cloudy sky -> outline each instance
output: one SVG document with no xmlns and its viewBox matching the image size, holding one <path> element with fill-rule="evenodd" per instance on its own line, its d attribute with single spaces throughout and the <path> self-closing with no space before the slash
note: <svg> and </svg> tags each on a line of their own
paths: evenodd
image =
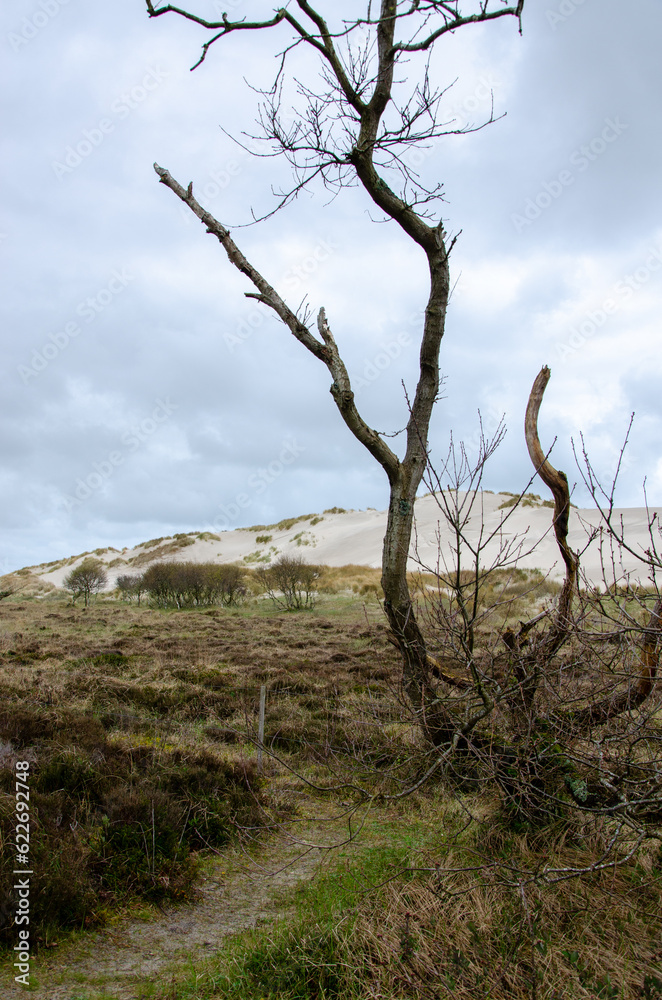
<svg viewBox="0 0 662 1000">
<path fill-rule="evenodd" d="M 1 572 L 106 545 L 121 547 L 173 532 L 250 525 L 335 506 L 383 509 L 388 503 L 385 476 L 347 431 L 330 397 L 328 371 L 243 292 L 252 290 L 223 251 L 152 172 L 155 159 L 185 185 L 192 180 L 198 200 L 230 228 L 245 253 L 295 308 L 305 297 L 314 312 L 323 304 L 356 387 L 363 416 L 380 431 L 395 432 L 407 421 L 401 381 L 413 390 L 426 278 L 424 261 L 394 224 L 382 224 L 361 190 L 348 189 L 333 201 L 316 189 L 267 222 L 238 229 L 273 206 L 272 185 L 287 184 L 288 170 L 275 160 L 253 158 L 230 138 L 252 131 L 257 99 L 252 87 L 269 85 L 288 32 L 235 35 L 216 44 L 202 67 L 190 73 L 206 33 L 174 16 L 148 20 L 141 0 L 16 0 L 2 7 L 3 118 L 0 253 L 2 257 Z M 504 413 L 509 432 L 484 485 L 513 491 L 525 485 L 530 472 L 522 435 L 523 412 L 531 382 L 544 362 L 553 368 L 539 427 L 545 447 L 557 436 L 553 461 L 578 481 L 571 444 L 582 432 L 596 468 L 605 481 L 611 476 L 632 411 L 636 416 L 618 495 L 622 505 L 641 505 L 644 476 L 651 504 L 662 504 L 660 323 L 662 314 L 662 67 L 659 60 L 662 8 L 657 0 L 638 0 L 631 10 L 615 0 L 527 0 L 522 38 L 512 18 L 463 30 L 436 48 L 430 68 L 436 83 L 449 86 L 444 115 L 462 125 L 480 124 L 491 107 L 506 116 L 482 132 L 440 140 L 415 163 L 425 181 L 444 183 L 446 226 L 460 235 L 453 256 L 455 286 L 440 363 L 446 386 L 433 420 L 433 451 L 444 455 L 450 431 L 474 452 L 478 410 L 489 430 Z M 194 0 L 200 16 L 265 17 L 273 8 L 262 0 Z M 319 1 L 328 18 L 363 10 L 363 3 Z M 314 84 L 316 63 L 303 58 L 297 70 Z M 587 500 L 579 482 L 575 500 Z"/>
</svg>

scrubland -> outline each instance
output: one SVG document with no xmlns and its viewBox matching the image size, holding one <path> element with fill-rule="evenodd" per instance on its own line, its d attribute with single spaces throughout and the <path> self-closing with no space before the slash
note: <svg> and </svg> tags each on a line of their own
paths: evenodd
<svg viewBox="0 0 662 1000">
<path fill-rule="evenodd" d="M 84 610 L 58 591 L 13 595 L 0 603 L 0 731 L 2 859 L 1 941 L 9 951 L 14 943 L 12 921 L 13 764 L 17 758 L 31 763 L 33 939 L 43 953 L 152 908 L 152 919 L 194 900 L 201 869 L 239 844 L 270 843 L 304 815 L 335 815 L 344 831 L 315 876 L 287 894 L 286 916 L 226 938 L 201 967 L 176 969 L 165 984 L 158 976 L 140 984 L 140 996 L 174 1000 L 220 997 L 296 1000 L 378 998 L 639 998 L 662 997 L 659 840 L 605 867 L 612 830 L 608 817 L 587 813 L 536 824 L 513 816 L 497 791 L 472 767 L 439 772 L 416 788 L 431 759 L 401 691 L 399 653 L 388 640 L 381 608 L 378 571 L 352 566 L 321 570 L 316 606 L 294 613 L 277 610 L 251 586 L 238 606 L 169 610 L 101 595 Z M 514 622 L 554 598 L 555 586 L 533 572 L 492 577 L 485 602 L 509 589 L 507 613 Z M 257 715 L 261 685 L 267 692 L 264 767 L 257 769 Z M 411 578 L 418 596 L 435 592 L 434 577 Z M 71 997 L 111 996 L 79 982 Z M 555 878 L 535 878 L 541 868 L 557 870 Z"/>
</svg>

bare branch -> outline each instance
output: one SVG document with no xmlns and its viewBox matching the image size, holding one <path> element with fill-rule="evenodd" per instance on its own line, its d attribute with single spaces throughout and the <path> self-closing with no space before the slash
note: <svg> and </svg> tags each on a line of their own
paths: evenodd
<svg viewBox="0 0 662 1000">
<path fill-rule="evenodd" d="M 395 52 L 409 52 L 427 50 L 443 35 L 456 30 L 468 24 L 481 23 L 506 16 L 513 16 L 520 20 L 520 34 L 521 32 L 521 16 L 525 0 L 519 0 L 517 6 L 489 12 L 485 10 L 480 13 L 463 17 L 452 12 L 454 16 L 447 18 L 446 22 L 422 41 L 417 43 L 399 43 L 393 46 Z M 450 9 L 446 4 L 438 4 L 439 8 Z"/>
<path fill-rule="evenodd" d="M 609 695 L 601 700 L 574 712 L 565 714 L 564 719 L 573 727 L 582 727 L 600 725 L 616 716 L 640 706 L 650 696 L 656 676 L 662 640 L 662 598 L 658 597 L 655 605 L 650 614 L 647 626 L 643 630 L 643 639 L 640 660 L 640 674 L 636 684 L 627 681 L 625 689 L 613 695 Z"/>
<path fill-rule="evenodd" d="M 288 327 L 299 342 L 320 360 L 327 364 L 329 354 L 324 345 L 315 339 L 310 332 L 280 297 L 276 291 L 250 263 L 240 251 L 227 229 L 199 204 L 193 195 L 191 185 L 186 189 L 175 180 L 168 171 L 155 163 L 154 168 L 162 183 L 169 188 L 187 205 L 206 227 L 208 232 L 216 237 L 224 248 L 231 263 L 251 280 L 260 293 L 260 301 L 270 306 Z"/>
<path fill-rule="evenodd" d="M 169 13 L 177 14 L 208 29 L 214 30 L 220 27 L 220 31 L 202 46 L 202 54 L 200 58 L 191 69 L 196 69 L 204 60 L 210 47 L 220 38 L 234 31 L 241 30 L 258 30 L 275 26 L 287 17 L 285 9 L 279 10 L 271 20 L 259 22 L 230 22 L 224 13 L 221 21 L 209 21 L 171 4 L 158 8 L 154 7 L 152 0 L 146 0 L 149 17 L 157 17 Z"/>
<path fill-rule="evenodd" d="M 330 391 L 346 424 L 358 439 L 384 468 L 390 481 L 394 481 L 399 469 L 399 460 L 380 436 L 363 421 L 356 407 L 348 373 L 339 353 L 322 308 L 318 321 L 322 343 L 316 339 L 265 278 L 247 259 L 239 249 L 227 229 L 199 204 L 193 195 L 191 183 L 186 189 L 176 181 L 166 169 L 154 163 L 154 168 L 162 183 L 169 188 L 188 206 L 207 228 L 207 232 L 215 236 L 224 248 L 232 264 L 252 281 L 258 292 L 247 294 L 271 308 L 287 326 L 298 341 L 327 366 L 334 380 Z"/>
<path fill-rule="evenodd" d="M 573 593 L 576 585 L 578 564 L 577 557 L 568 546 L 567 539 L 569 525 L 570 497 L 567 477 L 565 473 L 555 469 L 548 460 L 543 451 L 539 441 L 537 425 L 538 415 L 544 392 L 551 375 L 550 369 L 545 365 L 536 378 L 532 387 L 525 416 L 525 437 L 530 458 L 538 474 L 554 495 L 554 529 L 558 546 L 566 567 L 566 574 L 562 592 L 559 601 L 556 628 L 549 637 L 550 643 L 556 645 L 560 638 L 568 629 Z"/>
</svg>

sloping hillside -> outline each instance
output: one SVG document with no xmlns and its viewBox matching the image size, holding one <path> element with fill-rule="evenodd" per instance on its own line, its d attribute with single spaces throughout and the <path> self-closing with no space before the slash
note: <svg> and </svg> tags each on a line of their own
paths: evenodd
<svg viewBox="0 0 662 1000">
<path fill-rule="evenodd" d="M 149 540 L 131 549 L 106 548 L 93 551 L 109 568 L 108 590 L 114 587 L 117 575 L 142 572 L 149 564 L 161 560 L 238 562 L 250 568 L 267 563 L 284 553 L 302 555 L 307 561 L 333 566 L 352 564 L 380 567 L 387 511 L 331 509 L 320 513 L 289 518 L 272 525 L 260 525 L 217 533 L 202 531 Z M 484 493 L 478 495 L 465 534 L 473 547 L 482 528 L 483 536 L 494 535 L 485 551 L 485 562 L 496 555 L 501 545 L 510 544 L 519 549 L 518 565 L 524 568 L 538 568 L 556 578 L 564 575 L 552 529 L 552 504 L 531 494 L 514 510 L 512 493 Z M 444 517 L 437 497 L 429 494 L 416 501 L 416 529 L 410 555 L 411 570 L 420 564 L 433 571 L 446 560 L 448 566 L 454 565 L 454 534 Z M 655 510 L 632 508 L 616 511 L 618 524 L 622 519 L 628 544 L 638 553 L 650 546 L 648 520 Z M 27 568 L 35 585 L 60 587 L 65 576 L 90 552 Z M 577 551 L 585 549 L 591 529 L 601 526 L 598 511 L 575 509 L 571 510 L 569 544 Z M 602 580 L 601 556 L 611 571 L 611 553 L 607 540 L 597 537 L 581 557 L 581 568 L 591 582 L 598 583 Z M 629 551 L 615 552 L 617 575 L 628 573 L 644 581 L 647 576 L 646 567 Z M 462 564 L 468 568 L 472 554 L 466 546 Z"/>
</svg>

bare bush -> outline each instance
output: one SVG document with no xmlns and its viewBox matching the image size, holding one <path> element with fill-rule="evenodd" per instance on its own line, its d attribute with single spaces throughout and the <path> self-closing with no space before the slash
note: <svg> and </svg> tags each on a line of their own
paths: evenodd
<svg viewBox="0 0 662 1000">
<path fill-rule="evenodd" d="M 160 607 L 174 607 L 181 608 L 199 606 L 209 606 L 218 604 L 229 606 L 238 604 L 246 595 L 245 572 L 238 566 L 226 564 L 183 562 L 162 562 L 151 565 L 142 576 L 143 588 L 150 596 L 153 603 Z"/>
<path fill-rule="evenodd" d="M 155 605 L 163 607 L 168 607 L 171 603 L 173 591 L 171 585 L 171 581 L 173 577 L 174 563 L 154 563 L 147 569 L 143 575 L 146 590 L 151 600 Z"/>
<path fill-rule="evenodd" d="M 107 582 L 107 575 L 104 565 L 101 560 L 89 557 L 84 559 L 82 563 L 68 574 L 63 581 L 63 586 L 72 593 L 74 604 L 78 597 L 83 597 L 85 608 L 89 603 L 90 597 L 104 588 Z"/>
<path fill-rule="evenodd" d="M 135 598 L 140 606 L 142 596 L 146 590 L 143 574 L 137 575 L 124 574 L 116 578 L 116 586 L 123 598 L 130 602 Z"/>
<path fill-rule="evenodd" d="M 271 566 L 258 569 L 256 575 L 264 590 L 275 606 L 287 610 L 300 610 L 313 607 L 317 599 L 316 583 L 320 575 L 319 567 L 309 564 L 301 557 L 283 555 Z"/>
<path fill-rule="evenodd" d="M 656 832 L 662 820 L 662 747 L 658 717 L 661 705 L 655 682 L 662 630 L 662 600 L 653 575 L 646 587 L 608 576 L 613 563 L 605 561 L 603 586 L 599 588 L 580 576 L 580 554 L 568 547 L 569 491 L 566 475 L 553 468 L 540 446 L 537 430 L 538 412 L 550 371 L 545 367 L 534 383 L 527 411 L 526 439 L 535 470 L 555 496 L 552 524 L 566 574 L 556 598 L 544 593 L 541 578 L 518 571 L 517 561 L 532 550 L 525 537 L 509 530 L 508 520 L 519 504 L 504 509 L 499 525 L 490 532 L 482 515 L 480 487 L 485 466 L 501 440 L 501 431 L 490 441 L 482 441 L 478 462 L 471 465 L 464 450 L 451 448 L 441 471 L 428 473 L 442 517 L 451 528 L 454 541 L 431 570 L 437 573 L 437 591 L 422 592 L 419 611 L 431 650 L 427 657 L 434 682 L 427 698 L 428 718 L 421 720 L 429 742 L 437 748 L 437 766 L 467 787 L 492 781 L 501 792 L 509 813 L 518 821 L 539 825 L 584 815 L 608 823 L 603 865 L 618 865 Z M 656 559 L 651 547 L 642 561 L 650 566 Z M 589 531 L 586 547 L 596 541 L 596 531 Z M 452 488 L 440 489 L 450 479 Z M 490 586 L 496 577 L 502 585 Z"/>
</svg>

